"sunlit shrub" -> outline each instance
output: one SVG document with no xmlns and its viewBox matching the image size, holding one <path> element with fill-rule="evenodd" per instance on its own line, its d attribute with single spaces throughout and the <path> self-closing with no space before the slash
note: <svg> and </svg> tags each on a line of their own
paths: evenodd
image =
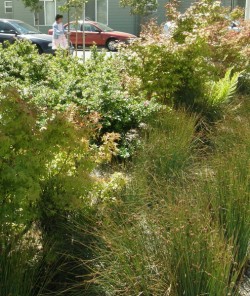
<svg viewBox="0 0 250 296">
<path fill-rule="evenodd" d="M 175 24 L 171 35 L 165 36 L 162 28 L 153 23 L 147 25 L 140 39 L 135 42 L 127 49 L 122 52 L 126 77 L 130 77 L 125 84 L 129 92 L 133 94 L 143 93 L 150 99 L 155 99 L 166 104 L 176 107 L 183 106 L 187 109 L 203 115 L 210 121 L 214 121 L 221 116 L 225 103 L 230 101 L 231 94 L 222 100 L 214 97 L 218 95 L 218 88 L 215 93 L 211 93 L 211 84 L 221 88 L 220 93 L 225 87 L 225 75 L 228 76 L 229 69 L 233 69 L 228 78 L 235 78 L 230 83 L 238 86 L 239 74 L 234 73 L 240 73 L 242 87 L 246 84 L 249 71 L 249 24 L 241 20 L 239 27 L 240 32 L 229 29 L 230 23 L 226 16 L 231 14 L 228 9 L 221 6 L 219 2 L 207 1 L 195 2 L 184 14 L 180 14 L 175 6 L 171 3 L 167 5 L 169 17 Z M 232 11 L 234 18 L 240 13 Z"/>
<path fill-rule="evenodd" d="M 233 67 L 237 70 L 240 71 L 247 69 L 249 70 L 249 50 L 248 41 L 250 29 L 249 23 L 244 21 L 244 10 L 238 7 L 231 11 L 229 7 L 222 6 L 220 1 L 202 0 L 204 1 L 196 2 L 182 14 L 178 13 L 178 4 L 174 3 L 170 3 L 166 5 L 168 17 L 174 21 L 175 25 L 175 29 L 173 35 L 174 40 L 179 43 L 186 43 L 191 38 L 201 37 L 206 43 L 208 48 L 207 57 L 214 67 L 217 75 L 220 77 L 225 74 L 225 72 L 228 68 Z M 231 22 L 237 20 L 238 24 L 239 30 L 230 30 Z"/>
<path fill-rule="evenodd" d="M 120 75 L 122 68 L 117 60 L 110 58 L 105 58 L 104 54 L 94 51 L 91 58 L 84 65 L 77 58 L 69 57 L 59 53 L 56 57 L 43 55 L 39 55 L 35 47 L 27 42 L 18 42 L 13 45 L 10 45 L 6 48 L 0 48 L 0 65 L 1 89 L 7 89 L 10 87 L 14 87 L 19 91 L 20 97 L 26 101 L 31 100 L 40 110 L 41 123 L 44 119 L 47 108 L 63 112 L 67 112 L 73 109 L 77 109 L 79 116 L 82 122 L 86 122 L 86 116 L 94 117 L 98 124 L 99 133 L 96 133 L 92 140 L 98 144 L 105 133 L 120 133 L 120 138 L 119 145 L 128 152 L 129 157 L 133 147 L 129 148 L 126 141 L 126 136 L 132 129 L 136 129 L 153 113 L 159 108 L 158 104 L 153 101 L 149 101 L 142 95 L 132 96 L 124 90 L 123 83 Z"/>
</svg>

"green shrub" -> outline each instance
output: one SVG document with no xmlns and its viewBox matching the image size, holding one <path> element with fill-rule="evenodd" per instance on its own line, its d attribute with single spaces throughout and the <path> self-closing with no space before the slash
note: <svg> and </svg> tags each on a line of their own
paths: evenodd
<svg viewBox="0 0 250 296">
<path fill-rule="evenodd" d="M 216 122 L 220 118 L 221 118 L 227 106 L 230 105 L 238 90 L 240 73 L 236 72 L 232 74 L 232 69 L 228 69 L 225 74 L 225 76 L 217 81 L 213 81 L 207 82 L 205 96 L 204 94 L 205 100 L 203 101 L 197 102 L 197 110 L 200 110 L 201 113 L 207 114 L 207 118 L 211 122 Z"/>
<path fill-rule="evenodd" d="M 225 77 L 220 80 L 216 83 L 214 82 L 210 84 L 211 91 L 209 95 L 208 95 L 210 102 L 210 104 L 214 106 L 223 104 L 225 103 L 235 94 L 238 83 L 239 75 L 239 73 L 235 73 L 231 78 L 231 70 L 228 70 L 225 75 Z"/>
<path fill-rule="evenodd" d="M 225 73 L 227 69 L 232 67 L 240 72 L 248 68 L 249 73 L 249 54 L 248 45 L 249 23 L 244 21 L 244 10 L 239 7 L 237 7 L 231 11 L 229 7 L 224 6 L 218 1 L 203 0 L 203 1 L 196 2 L 187 9 L 183 15 L 178 12 L 178 2 L 168 3 L 167 6 L 167 16 L 173 20 L 175 24 L 175 29 L 172 38 L 178 43 L 187 43 L 191 39 L 198 37 L 204 39 L 208 47 L 206 52 L 207 58 L 207 62 L 213 64 L 215 73 L 221 78 Z M 228 29 L 234 19 L 235 20 L 240 21 L 240 32 Z"/>
<path fill-rule="evenodd" d="M 0 103 L 1 125 L 0 129 L 1 145 L 0 153 L 1 157 L 1 167 L 0 171 L 1 175 L 0 187 L 1 197 L 1 207 L 4 219 L 7 219 L 4 224 L 2 220 L 2 227 L 14 223 L 27 225 L 27 221 L 32 221 L 41 215 L 40 209 L 37 207 L 40 202 L 44 203 L 44 209 L 48 213 L 56 209 L 70 210 L 81 205 L 81 200 L 87 195 L 93 181 L 91 180 L 90 173 L 94 167 L 94 159 L 92 159 L 94 154 L 88 146 L 87 132 L 83 129 L 77 129 L 69 120 L 66 116 L 63 118 L 62 114 L 51 113 L 46 123 L 42 128 L 36 123 L 39 117 L 38 110 L 35 106 L 24 101 L 15 93 L 8 93 L 5 96 L 1 95 Z M 47 188 L 50 188 L 49 195 L 50 199 L 46 201 L 46 194 Z M 8 221 L 9 217 L 16 219 Z"/>
<path fill-rule="evenodd" d="M 159 41 L 160 36 L 150 36 L 146 35 L 145 39 L 134 43 L 129 49 L 124 52 L 121 58 L 124 62 L 128 76 L 132 77 L 137 83 L 136 87 L 130 85 L 135 82 L 128 79 L 126 86 L 132 94 L 144 93 L 149 99 L 156 99 L 160 102 L 176 108 L 182 107 L 202 114 L 206 116 L 215 113 L 216 109 L 209 99 L 207 93 L 211 90 L 208 86 L 209 82 L 214 81 L 214 84 L 217 80 L 213 75 L 213 66 L 207 61 L 206 57 L 207 45 L 202 38 L 197 38 L 183 45 L 178 44 L 169 39 L 162 37 L 162 41 Z"/>
<path fill-rule="evenodd" d="M 154 26 L 131 46 L 112 59 L 93 51 L 91 59 L 84 64 L 60 53 L 55 57 L 38 54 L 34 46 L 23 41 L 0 49 L 0 207 L 0 294 L 7 295 L 118 295 L 190 295 L 238 295 L 238 287 L 247 257 L 250 236 L 249 179 L 249 106 L 239 97 L 240 104 L 231 109 L 226 108 L 238 89 L 238 79 L 241 89 L 247 90 L 249 72 L 248 25 L 243 23 L 241 33 L 229 31 L 224 16 L 225 11 L 216 3 L 206 1 L 194 4 L 182 17 L 176 18 L 177 28 L 171 38 L 163 37 L 158 26 Z M 197 125 L 199 115 L 214 123 L 223 114 L 226 119 L 216 124 L 217 134 L 208 138 L 214 145 L 215 156 L 204 156 L 203 131 Z M 127 177 L 119 173 L 109 174 L 114 168 L 105 170 L 100 164 L 109 162 L 118 153 L 125 158 L 134 153 L 133 163 Z M 138 141 L 140 125 L 146 127 Z"/>
<path fill-rule="evenodd" d="M 126 137 L 130 130 L 138 129 L 141 123 L 145 121 L 152 113 L 159 109 L 159 105 L 153 101 L 148 101 L 141 95 L 135 96 L 131 96 L 124 90 L 120 74 L 121 68 L 119 62 L 112 58 L 105 58 L 106 55 L 97 53 L 95 48 L 91 58 L 84 65 L 76 58 L 69 57 L 59 54 L 55 57 L 43 55 L 39 55 L 35 47 L 27 42 L 18 42 L 13 45 L 10 45 L 6 48 L 0 48 L 0 72 L 1 82 L 0 89 L 15 87 L 20 93 L 21 98 L 26 101 L 31 100 L 40 110 L 41 121 L 43 121 L 48 109 L 63 112 L 70 112 L 77 109 L 79 116 L 78 120 L 85 124 L 91 117 L 96 125 L 96 129 L 99 130 L 99 135 L 96 133 L 95 143 L 99 144 L 103 135 L 107 132 L 112 132 L 119 133 L 121 137 L 120 146 L 129 148 Z"/>
<path fill-rule="evenodd" d="M 0 203 L 1 209 L 0 222 L 1 274 L 0 295 L 28 295 L 36 284 L 35 273 L 33 283 L 31 270 L 38 268 L 40 263 L 39 256 L 43 257 L 44 243 L 48 238 L 52 240 L 57 235 L 54 231 L 60 221 L 61 216 L 90 207 L 90 203 L 88 199 L 89 192 L 95 187 L 98 182 L 91 174 L 96 166 L 96 162 L 104 158 L 109 151 L 103 144 L 100 149 L 101 155 L 99 155 L 99 149 L 91 149 L 88 140 L 88 130 L 74 125 L 66 114 L 51 112 L 45 124 L 41 127 L 39 123 L 39 110 L 33 103 L 22 100 L 16 91 L 0 93 L 0 139 L 1 143 L 0 152 Z M 40 241 L 38 246 L 27 239 L 28 234 Z M 106 146 L 110 144 L 108 140 Z M 24 285 L 21 281 L 26 281 Z"/>
<path fill-rule="evenodd" d="M 142 92 L 149 98 L 156 98 L 163 103 L 174 104 L 179 104 L 188 100 L 187 104 L 192 105 L 195 100 L 201 96 L 203 92 L 204 80 L 207 81 L 207 67 L 204 58 L 205 45 L 201 39 L 195 41 L 183 46 L 174 43 L 163 36 L 153 35 L 153 36 L 145 34 L 144 38 L 133 43 L 131 47 L 123 52 L 122 59 L 127 72 L 127 75 L 138 81 L 138 86 L 135 90 L 135 93 Z"/>
<path fill-rule="evenodd" d="M 207 1 L 195 2 L 182 16 L 171 3 L 167 6 L 169 10 L 170 18 L 174 20 L 175 28 L 170 36 L 164 36 L 162 29 L 155 24 L 151 23 L 145 29 L 140 39 L 124 50 L 121 59 L 124 64 L 125 71 L 126 87 L 131 94 L 143 93 L 150 99 L 155 99 L 163 103 L 177 108 L 181 106 L 204 116 L 209 122 L 213 122 L 221 116 L 230 96 L 226 96 L 226 91 L 221 98 L 228 79 L 228 87 L 231 82 L 234 90 L 238 82 L 239 74 L 245 79 L 241 79 L 242 89 L 247 87 L 247 79 L 249 72 L 249 53 L 248 44 L 249 26 L 247 22 L 241 21 L 241 31 L 237 32 L 228 29 L 230 22 L 225 16 L 229 12 L 227 8 L 222 7 L 219 2 Z M 213 87 L 214 93 L 210 93 L 212 85 L 216 85 L 217 90 Z M 229 69 L 233 69 L 231 74 L 229 76 Z M 230 83 L 229 79 L 232 73 L 232 79 Z"/>
<path fill-rule="evenodd" d="M 184 43 L 189 33 L 193 34 L 194 30 L 202 28 L 206 28 L 215 23 L 221 22 L 225 21 L 226 16 L 230 14 L 229 8 L 221 5 L 222 4 L 218 1 L 204 0 L 199 2 L 193 3 L 182 15 L 178 8 L 178 2 L 174 1 L 166 5 L 167 13 L 168 18 L 175 22 L 175 29 L 173 33 L 173 38 L 179 43 Z M 244 15 L 242 13 L 241 17 Z"/>
</svg>

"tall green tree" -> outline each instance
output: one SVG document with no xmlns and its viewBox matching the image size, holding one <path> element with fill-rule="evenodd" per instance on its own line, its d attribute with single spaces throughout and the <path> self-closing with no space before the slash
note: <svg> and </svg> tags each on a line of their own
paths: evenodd
<svg viewBox="0 0 250 296">
<path fill-rule="evenodd" d="M 130 10 L 131 14 L 144 15 L 150 14 L 151 13 L 156 10 L 158 5 L 157 0 L 120 0 L 120 3 L 122 7 L 130 7 Z"/>
</svg>

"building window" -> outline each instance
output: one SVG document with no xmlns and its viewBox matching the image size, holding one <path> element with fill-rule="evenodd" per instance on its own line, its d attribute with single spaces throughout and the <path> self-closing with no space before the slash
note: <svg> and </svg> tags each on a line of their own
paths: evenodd
<svg viewBox="0 0 250 296">
<path fill-rule="evenodd" d="M 13 8 L 12 1 L 5 1 L 4 4 L 5 9 L 5 13 L 12 13 L 13 12 Z"/>
<path fill-rule="evenodd" d="M 95 0 L 96 2 L 96 21 L 104 24 L 108 24 L 108 0 Z"/>
<path fill-rule="evenodd" d="M 55 19 L 56 9 L 56 5 L 55 1 L 51 0 L 40 0 L 41 5 L 39 11 L 35 13 L 35 25 L 38 26 L 50 26 L 54 23 Z"/>
<path fill-rule="evenodd" d="M 100 22 L 106 24 L 108 24 L 108 0 L 89 0 L 86 5 L 86 12 L 85 14 L 87 19 Z"/>
</svg>

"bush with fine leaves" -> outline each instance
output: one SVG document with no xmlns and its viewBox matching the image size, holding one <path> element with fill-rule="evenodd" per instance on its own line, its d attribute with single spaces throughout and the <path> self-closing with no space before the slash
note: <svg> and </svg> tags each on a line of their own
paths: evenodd
<svg viewBox="0 0 250 296">
<path fill-rule="evenodd" d="M 17 42 L 16 44 L 8 46 L 8 48 L 0 48 L 0 76 L 2 81 L 0 87 L 1 89 L 5 89 L 11 86 L 16 88 L 19 92 L 22 99 L 29 100 L 39 108 L 41 122 L 43 122 L 47 108 L 63 112 L 68 110 L 77 109 L 81 118 L 84 122 L 86 116 L 95 116 L 95 121 L 99 123 L 99 135 L 101 136 L 107 132 L 112 132 L 119 133 L 121 137 L 120 144 L 126 146 L 126 134 L 132 129 L 136 129 L 153 112 L 158 109 L 158 105 L 154 101 L 148 102 L 142 95 L 134 96 L 130 96 L 123 87 L 123 83 L 120 76 L 122 69 L 117 60 L 111 58 L 107 59 L 104 54 L 98 54 L 94 48 L 92 57 L 84 64 L 76 58 L 68 57 L 61 53 L 54 57 L 43 55 L 38 55 L 35 48 L 27 42 Z"/>
<path fill-rule="evenodd" d="M 112 180 L 102 179 L 94 174 L 99 164 L 110 160 L 112 154 L 116 153 L 116 141 L 118 137 L 115 133 L 105 134 L 98 148 L 91 144 L 90 137 L 95 135 L 95 125 L 83 125 L 76 109 L 62 112 L 48 108 L 41 121 L 41 108 L 35 105 L 31 99 L 25 101 L 16 90 L 12 89 L 0 93 L 0 206 L 1 210 L 0 221 L 0 295 L 43 295 L 33 290 L 43 285 L 43 281 L 49 281 L 54 271 L 50 274 L 50 267 L 59 260 L 58 247 L 65 243 L 66 231 L 60 229 L 60 223 L 80 212 L 95 210 L 94 200 L 104 202 L 102 193 Z M 112 198 L 106 193 L 105 203 L 109 202 Z M 46 273 L 43 269 L 47 269 Z"/>
<path fill-rule="evenodd" d="M 166 104 L 176 107 L 182 106 L 205 116 L 209 121 L 213 121 L 221 115 L 225 105 L 236 91 L 239 78 L 242 84 L 246 85 L 248 81 L 250 56 L 249 47 L 249 24 L 242 20 L 240 27 L 240 32 L 229 30 L 230 21 L 226 19 L 226 14 L 230 15 L 228 9 L 222 7 L 220 3 L 206 0 L 194 3 L 184 14 L 180 14 L 177 9 L 171 3 L 167 5 L 168 15 L 173 21 L 174 25 L 167 36 L 163 33 L 163 28 L 152 22 L 146 27 L 140 38 L 122 52 L 121 60 L 124 62 L 126 87 L 132 95 L 142 93 L 150 99 L 155 99 Z M 241 11 L 238 9 L 230 14 L 235 18 L 239 16 Z M 223 92 L 229 88 L 234 92 Z"/>
</svg>

